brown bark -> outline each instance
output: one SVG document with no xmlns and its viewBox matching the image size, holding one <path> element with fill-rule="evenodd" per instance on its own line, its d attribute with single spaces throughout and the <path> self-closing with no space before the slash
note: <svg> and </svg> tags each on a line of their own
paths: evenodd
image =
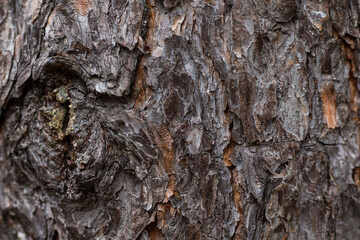
<svg viewBox="0 0 360 240">
<path fill-rule="evenodd" d="M 34 0 L 0 1 L 0 239 L 276 239 L 357 239 L 360 234 L 359 88 L 360 58 L 359 2 L 355 0 L 308 1 L 302 0 L 88 0 L 54 1 Z"/>
</svg>

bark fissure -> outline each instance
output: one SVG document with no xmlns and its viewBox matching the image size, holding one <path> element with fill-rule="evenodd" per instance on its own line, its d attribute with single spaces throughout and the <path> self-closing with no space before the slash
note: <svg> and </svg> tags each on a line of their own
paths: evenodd
<svg viewBox="0 0 360 240">
<path fill-rule="evenodd" d="M 358 21 L 360 17 L 359 4 L 352 0 L 322 2 L 289 0 L 219 1 L 89 0 L 33 1 L 0 1 L 0 239 L 314 239 L 354 239 L 360 234 L 360 161 L 359 99 L 360 53 Z"/>
</svg>

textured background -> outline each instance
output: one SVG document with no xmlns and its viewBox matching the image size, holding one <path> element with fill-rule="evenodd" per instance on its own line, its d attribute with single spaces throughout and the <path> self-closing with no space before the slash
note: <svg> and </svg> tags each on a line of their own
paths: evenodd
<svg viewBox="0 0 360 240">
<path fill-rule="evenodd" d="M 127 0 L 0 0 L 0 239 L 264 239 L 358 239 L 360 235 L 359 83 L 360 71 L 360 6 L 358 0 Z"/>
</svg>

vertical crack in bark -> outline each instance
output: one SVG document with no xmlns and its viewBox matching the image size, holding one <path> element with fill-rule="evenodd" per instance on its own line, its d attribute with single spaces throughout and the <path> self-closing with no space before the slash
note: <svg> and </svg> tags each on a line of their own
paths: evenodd
<svg viewBox="0 0 360 240">
<path fill-rule="evenodd" d="M 358 112 L 359 92 L 357 86 L 357 82 L 355 78 L 353 73 L 354 69 L 354 63 L 353 61 L 349 61 L 350 68 L 349 75 L 349 80 L 350 98 L 350 107 L 352 111 L 356 113 Z"/>
<path fill-rule="evenodd" d="M 148 8 L 148 17 L 147 28 L 146 33 L 144 37 L 145 41 L 145 49 L 144 49 L 146 53 L 150 53 L 153 49 L 154 37 L 154 33 L 156 25 L 156 21 L 155 16 L 156 18 L 156 13 L 154 8 L 151 3 L 151 0 L 146 0 L 146 4 Z"/>
<path fill-rule="evenodd" d="M 242 239 L 246 236 L 246 232 L 244 228 L 244 224 L 243 211 L 241 205 L 241 196 L 238 184 L 237 173 L 235 166 L 232 164 L 231 159 L 233 153 L 235 148 L 235 143 L 233 139 L 231 137 L 232 127 L 230 123 L 229 122 L 229 110 L 227 107 L 225 111 L 225 116 L 227 124 L 229 125 L 230 139 L 228 144 L 225 149 L 224 147 L 223 160 L 224 164 L 227 168 L 230 174 L 230 182 L 232 187 L 233 199 L 235 204 L 236 210 L 239 213 L 240 217 L 235 228 L 235 232 L 231 239 L 235 240 Z"/>
<path fill-rule="evenodd" d="M 42 3 L 41 10 L 46 9 L 46 7 L 49 7 L 50 9 L 47 14 L 44 18 L 44 21 L 40 24 L 42 24 L 41 29 L 41 36 L 40 34 L 38 41 L 39 39 L 38 48 L 39 48 L 37 52 L 36 59 L 34 60 L 37 60 L 42 52 L 43 39 L 45 35 L 45 30 L 48 23 L 50 17 L 53 12 L 54 12 L 56 4 L 56 1 L 53 1 L 49 2 L 49 5 L 45 5 L 48 3 L 45 1 Z M 41 16 L 44 14 L 38 14 Z"/>
<path fill-rule="evenodd" d="M 145 56 L 149 56 L 152 50 L 153 38 L 154 30 L 156 26 L 155 17 L 155 10 L 152 5 L 150 0 L 146 0 L 146 5 L 143 16 L 143 23 L 142 21 L 143 27 L 141 33 L 141 37 L 145 40 L 138 44 L 138 46 L 142 52 L 139 57 L 136 68 L 136 73 L 134 87 L 135 97 L 134 108 L 138 108 L 143 109 L 145 108 L 144 104 L 151 91 L 145 84 L 146 76 L 145 77 L 146 68 L 144 65 Z"/>
<path fill-rule="evenodd" d="M 164 239 L 164 236 L 161 230 L 157 226 L 157 221 L 151 223 L 145 228 L 147 229 L 150 240 L 160 240 Z"/>
<path fill-rule="evenodd" d="M 354 58 L 354 54 L 355 46 L 350 45 L 346 40 L 342 40 L 344 47 L 345 55 L 347 59 L 347 63 L 349 68 L 349 73 L 348 78 L 349 84 L 350 98 L 349 100 L 350 108 L 355 114 L 355 118 L 353 118 L 357 125 L 358 132 L 356 133 L 357 135 L 358 146 L 360 149 L 360 126 L 359 113 L 358 108 L 359 110 L 360 96 L 359 91 L 357 83 L 357 79 L 354 78 L 357 66 Z"/>
<path fill-rule="evenodd" d="M 144 59 L 144 58 L 142 55 L 140 59 L 138 62 L 136 69 L 136 79 L 134 85 L 134 90 L 136 97 L 134 104 L 134 108 L 138 108 L 142 109 L 146 99 L 145 80 L 145 72 L 143 63 Z"/>
</svg>

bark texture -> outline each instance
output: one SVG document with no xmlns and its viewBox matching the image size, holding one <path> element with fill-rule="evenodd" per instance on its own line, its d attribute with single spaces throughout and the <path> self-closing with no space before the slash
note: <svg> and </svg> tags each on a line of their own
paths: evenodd
<svg viewBox="0 0 360 240">
<path fill-rule="evenodd" d="M 357 0 L 59 0 L 0 0 L 0 239 L 264 239 L 358 239 L 360 235 L 359 83 L 360 71 L 360 6 Z"/>
</svg>

